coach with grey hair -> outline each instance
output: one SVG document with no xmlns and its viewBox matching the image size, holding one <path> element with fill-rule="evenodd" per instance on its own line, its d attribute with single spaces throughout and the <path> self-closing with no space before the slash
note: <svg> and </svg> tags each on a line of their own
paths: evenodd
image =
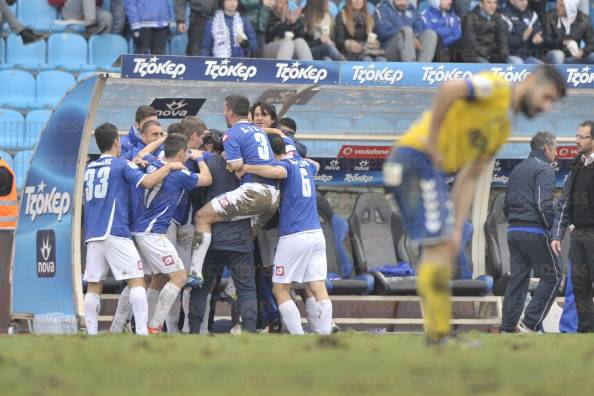
<svg viewBox="0 0 594 396">
<path fill-rule="evenodd" d="M 550 247 L 550 233 L 554 216 L 554 205 L 555 173 L 552 165 L 556 152 L 556 137 L 550 132 L 538 132 L 530 141 L 531 151 L 529 157 L 516 166 L 509 177 L 503 210 L 508 222 L 508 242 L 510 253 L 511 276 L 506 289 L 503 304 L 503 315 L 501 332 L 521 332 L 528 333 L 541 330 L 541 325 L 557 295 L 561 284 L 562 273 L 558 259 L 553 253 Z M 531 273 L 533 269 L 540 274 L 540 282 L 529 305 L 524 309 Z M 523 311 L 525 316 L 520 322 L 520 317 Z"/>
</svg>

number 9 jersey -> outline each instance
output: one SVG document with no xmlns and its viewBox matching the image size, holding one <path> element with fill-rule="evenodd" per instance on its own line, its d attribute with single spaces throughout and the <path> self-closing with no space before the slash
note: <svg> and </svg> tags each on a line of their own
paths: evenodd
<svg viewBox="0 0 594 396">
<path fill-rule="evenodd" d="M 443 158 L 444 171 L 448 173 L 456 172 L 466 165 L 479 160 L 487 160 L 493 157 L 509 136 L 511 128 L 511 86 L 506 80 L 495 73 L 486 72 L 475 75 L 467 82 L 468 97 L 454 102 L 443 119 L 437 142 L 428 142 L 432 111 L 426 111 L 418 121 L 414 123 L 397 144 L 398 147 L 410 147 L 424 152 L 427 146 L 436 144 Z"/>
<path fill-rule="evenodd" d="M 100 158 L 88 164 L 85 172 L 84 185 L 84 242 L 104 240 L 109 236 L 131 238 L 128 211 L 129 211 L 130 185 L 139 186 L 145 175 L 135 164 L 124 159 L 103 155 Z"/>
</svg>

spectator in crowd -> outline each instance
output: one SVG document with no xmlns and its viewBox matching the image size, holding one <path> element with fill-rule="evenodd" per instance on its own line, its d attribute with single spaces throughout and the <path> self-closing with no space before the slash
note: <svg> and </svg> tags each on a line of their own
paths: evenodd
<svg viewBox="0 0 594 396">
<path fill-rule="evenodd" d="M 300 156 L 303 158 L 307 157 L 307 147 L 302 143 L 295 138 L 295 135 L 297 131 L 297 124 L 292 118 L 286 117 L 280 120 L 278 124 L 281 131 L 290 138 L 292 139 L 295 144 L 295 147 Z"/>
<path fill-rule="evenodd" d="M 157 121 L 157 112 L 152 106 L 142 105 L 137 108 L 135 115 L 135 120 L 129 131 L 128 135 L 121 138 L 121 155 L 124 155 L 142 142 L 141 133 L 142 125 L 148 121 Z"/>
<path fill-rule="evenodd" d="M 60 8 L 62 16 L 65 20 L 83 20 L 86 26 L 86 34 L 90 36 L 91 35 L 110 32 L 112 28 L 112 15 L 107 11 L 102 8 L 102 0 L 50 0 L 50 4 Z"/>
<path fill-rule="evenodd" d="M 406 0 L 382 0 L 381 4 L 377 8 L 374 14 L 376 29 L 382 48 L 385 49 L 387 61 L 420 62 L 431 62 L 434 57 L 437 44 L 437 34 L 432 30 L 427 30 L 423 31 L 423 25 L 419 15 L 415 7 Z"/>
<path fill-rule="evenodd" d="M 200 54 L 203 39 L 203 35 L 207 21 L 214 13 L 216 6 L 216 0 L 175 0 L 175 15 L 177 24 L 177 28 L 180 33 L 187 33 L 188 37 L 188 43 L 186 51 L 186 55 L 196 56 Z M 188 2 L 190 6 L 190 15 L 189 28 L 186 24 L 186 5 Z"/>
<path fill-rule="evenodd" d="M 453 0 L 453 8 L 455 12 L 459 17 L 463 17 L 464 16 L 470 11 L 471 5 L 471 0 Z"/>
<path fill-rule="evenodd" d="M 556 208 L 551 246 L 554 253 L 559 257 L 561 249 L 561 242 L 567 229 L 571 225 L 575 226 L 570 235 L 569 257 L 571 264 L 571 279 L 573 287 L 578 320 L 578 333 L 594 332 L 594 312 L 592 279 L 594 272 L 594 240 L 592 236 L 594 232 L 594 145 L 593 140 L 594 122 L 586 121 L 579 126 L 576 136 L 576 144 L 581 153 L 576 158 L 566 179 L 563 191 Z"/>
<path fill-rule="evenodd" d="M 507 35 L 507 26 L 501 15 L 497 10 L 497 0 L 481 0 L 479 4 L 472 11 L 464 16 L 462 23 L 463 38 L 462 59 L 467 62 L 494 63 L 505 63 L 509 54 Z"/>
<path fill-rule="evenodd" d="M 206 255 L 203 268 L 204 283 L 202 287 L 192 289 L 190 293 L 189 316 L 190 333 L 196 334 L 200 332 L 201 325 L 205 317 L 205 312 L 209 293 L 213 292 L 225 266 L 227 266 L 236 289 L 243 331 L 255 332 L 257 324 L 257 302 L 253 246 L 250 219 L 231 222 L 220 222 L 212 225 L 212 240 Z M 213 184 L 207 188 L 207 201 L 234 189 L 239 188 L 240 181 L 235 175 L 227 170 L 227 163 L 221 155 L 223 151 L 222 136 L 217 134 L 211 134 L 213 145 L 212 155 L 207 157 L 205 161 L 213 177 Z"/>
<path fill-rule="evenodd" d="M 125 11 L 124 0 L 111 0 L 110 5 L 110 12 L 112 16 L 113 25 L 112 26 L 111 33 L 116 34 L 123 34 L 124 30 L 126 26 L 126 15 Z"/>
<path fill-rule="evenodd" d="M 23 26 L 12 12 L 9 7 L 10 5 L 14 4 L 14 0 L 10 1 L 9 5 L 6 0 L 0 0 L 0 29 L 4 24 L 4 22 L 7 22 L 11 31 L 16 34 L 21 36 L 23 43 L 26 45 L 46 38 L 48 34 L 41 34 L 36 32 L 29 28 Z"/>
<path fill-rule="evenodd" d="M 258 47 L 260 50 L 264 47 L 268 22 L 272 9 L 276 5 L 276 0 L 245 0 L 241 3 L 245 6 L 245 12 L 256 32 L 256 36 L 258 40 Z"/>
<path fill-rule="evenodd" d="M 304 38 L 303 26 L 297 23 L 298 15 L 290 12 L 288 6 L 288 0 L 276 0 L 276 3 L 270 14 L 266 30 L 266 43 L 263 48 L 263 56 L 266 58 L 273 58 L 286 60 L 290 60 L 296 58 L 302 60 L 312 60 L 313 56 L 309 47 Z"/>
<path fill-rule="evenodd" d="M 248 51 L 256 51 L 258 47 L 256 35 L 254 30 L 248 18 L 242 14 L 243 8 L 238 0 L 219 0 L 219 8 L 206 24 L 200 55 L 205 56 L 212 56 L 221 58 L 236 57 L 248 57 Z"/>
<path fill-rule="evenodd" d="M 508 63 L 519 64 L 528 63 L 532 64 L 543 63 L 538 59 L 539 53 L 539 49 L 543 43 L 543 36 L 542 29 L 537 13 L 528 8 L 528 0 L 509 0 L 509 4 L 502 12 L 502 16 L 508 27 L 508 40 L 509 52 Z"/>
<path fill-rule="evenodd" d="M 556 5 L 556 9 L 546 15 L 544 26 L 544 45 L 550 50 L 546 55 L 547 63 L 556 64 L 570 63 L 575 64 L 594 64 L 594 32 L 592 21 L 589 16 L 578 10 L 579 0 L 557 0 Z M 580 44 L 583 40 L 585 47 L 580 49 Z"/>
<path fill-rule="evenodd" d="M 338 48 L 345 56 L 347 60 L 354 61 L 385 61 L 385 51 L 380 46 L 377 36 L 373 31 L 375 25 L 374 18 L 369 14 L 367 6 L 367 0 L 348 0 L 345 6 L 336 17 L 335 24 L 335 41 Z"/>
<path fill-rule="evenodd" d="M 509 225 L 507 236 L 510 254 L 511 275 L 507 285 L 503 302 L 503 315 L 501 332 L 515 332 L 518 325 L 520 332 L 534 332 L 540 330 L 542 322 L 558 294 L 562 278 L 562 272 L 559 261 L 550 251 L 550 232 L 554 216 L 555 171 L 552 164 L 556 155 L 556 137 L 550 132 L 539 132 L 530 140 L 531 152 L 528 158 L 515 167 L 509 177 L 503 210 Z M 524 309 L 532 270 L 540 275 L 540 281 L 528 306 Z M 521 313 L 524 312 L 524 318 L 520 321 Z"/>
<path fill-rule="evenodd" d="M 166 54 L 169 35 L 169 22 L 172 18 L 171 17 L 167 0 L 125 0 L 125 8 L 135 45 L 135 52 L 141 54 L 149 54 L 157 55 Z"/>
<path fill-rule="evenodd" d="M 309 0 L 301 16 L 305 32 L 305 37 L 311 50 L 314 59 L 323 60 L 333 60 L 337 61 L 346 60 L 344 56 L 339 52 L 331 38 L 334 28 L 334 21 L 328 10 L 328 0 Z"/>
<path fill-rule="evenodd" d="M 461 21 L 459 17 L 452 7 L 452 0 L 429 0 L 429 8 L 421 12 L 421 20 L 423 24 L 423 30 L 431 30 L 437 33 L 438 37 L 438 43 L 436 53 L 436 60 L 445 62 L 447 61 L 456 60 L 457 45 L 462 35 Z"/>
</svg>

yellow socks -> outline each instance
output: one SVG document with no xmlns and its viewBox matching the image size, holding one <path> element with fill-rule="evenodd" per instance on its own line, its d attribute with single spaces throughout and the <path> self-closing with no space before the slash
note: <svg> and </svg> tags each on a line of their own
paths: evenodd
<svg viewBox="0 0 594 396">
<path fill-rule="evenodd" d="M 451 330 L 450 320 L 452 315 L 451 296 L 450 282 L 451 274 L 451 269 L 449 265 L 440 265 L 434 262 L 426 261 L 422 263 L 418 272 L 418 290 L 419 294 L 423 299 L 423 310 L 424 314 L 426 335 L 430 341 L 438 341 L 442 338 L 449 335 Z"/>
</svg>

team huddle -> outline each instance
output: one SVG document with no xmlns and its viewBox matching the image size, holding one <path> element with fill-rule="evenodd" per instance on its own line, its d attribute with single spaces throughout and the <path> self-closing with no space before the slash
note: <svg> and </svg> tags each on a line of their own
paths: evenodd
<svg viewBox="0 0 594 396">
<path fill-rule="evenodd" d="M 87 165 L 84 182 L 84 235 L 87 251 L 84 279 L 88 285 L 84 300 L 86 328 L 89 334 L 97 334 L 102 283 L 110 268 L 115 280 L 125 280 L 128 285 L 121 294 L 111 332 L 121 332 L 131 312 L 134 318 L 136 334 L 160 334 L 174 306 L 180 300 L 180 294 L 185 287 L 195 290 L 203 287 L 203 268 L 217 223 L 241 222 L 249 219 L 254 238 L 268 220 L 279 210 L 279 241 L 274 260 L 273 290 L 284 326 L 291 334 L 303 334 L 299 310 L 290 295 L 293 282 L 305 284 L 314 299 L 313 315 L 308 315 L 311 330 L 328 335 L 332 327 L 332 307 L 324 285 L 327 273 L 325 242 L 318 216 L 314 180 L 319 164 L 297 155 L 293 140 L 276 129 L 263 129 L 249 121 L 250 101 L 243 96 L 231 95 L 225 99 L 224 113 L 229 129 L 219 140 L 220 149 L 210 151 L 204 129 L 187 133 L 188 128 L 180 128 L 181 133 L 170 127 L 166 137 L 155 117 L 135 117 L 139 131 L 120 140 L 117 128 L 108 122 L 96 128 L 95 137 L 101 156 Z M 240 185 L 213 198 L 199 208 L 194 208 L 192 196 L 217 185 L 217 178 L 225 179 L 231 174 Z M 182 233 L 194 223 L 196 232 Z M 151 279 L 147 290 L 145 279 Z M 227 174 L 221 173 L 222 165 Z"/>
</svg>

